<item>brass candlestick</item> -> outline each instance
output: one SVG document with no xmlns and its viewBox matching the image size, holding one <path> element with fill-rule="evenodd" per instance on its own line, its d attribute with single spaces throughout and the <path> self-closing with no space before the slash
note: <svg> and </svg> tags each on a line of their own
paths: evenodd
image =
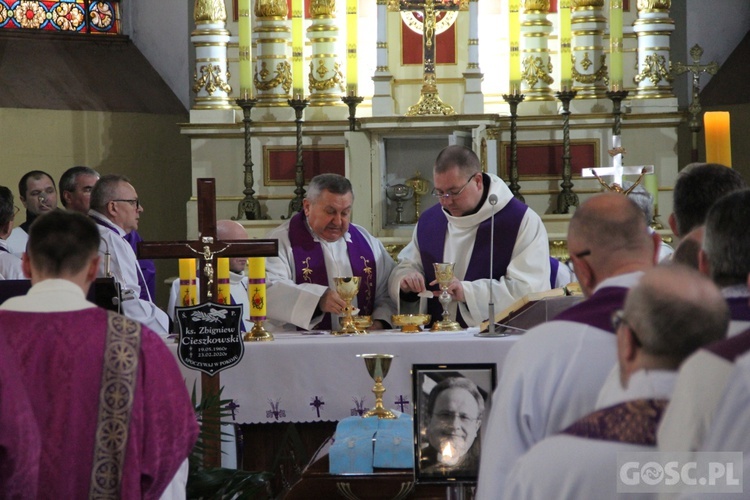
<svg viewBox="0 0 750 500">
<path fill-rule="evenodd" d="M 356 107 L 363 101 L 364 97 L 360 96 L 355 96 L 353 90 L 350 95 L 340 98 L 348 106 L 349 110 L 349 131 L 355 131 L 356 127 Z"/>
<path fill-rule="evenodd" d="M 452 320 L 447 306 L 453 301 L 447 289 L 454 276 L 454 263 L 434 263 L 435 275 L 442 292 L 439 297 L 439 301 L 443 307 L 442 320 L 434 322 L 431 331 L 457 331 L 462 329 L 459 323 Z"/>
<path fill-rule="evenodd" d="M 251 110 L 257 103 L 257 99 L 250 99 L 246 98 L 236 100 L 237 105 L 241 107 L 243 111 L 244 134 L 245 150 L 244 173 L 244 180 L 245 188 L 243 191 L 244 199 L 239 202 L 237 216 L 234 220 L 242 219 L 243 213 L 247 220 L 260 220 L 262 217 L 260 203 L 254 196 L 255 192 L 253 188 L 254 184 L 253 167 L 251 148 Z"/>
<path fill-rule="evenodd" d="M 375 381 L 375 385 L 372 390 L 376 397 L 376 403 L 374 408 L 363 415 L 363 417 L 377 417 L 383 419 L 395 419 L 396 415 L 392 412 L 383 406 L 383 393 L 386 391 L 382 383 L 388 372 L 394 355 L 386 354 L 361 354 L 357 357 L 363 358 L 370 377 Z"/>
<path fill-rule="evenodd" d="M 518 106 L 526 97 L 522 94 L 515 93 L 513 94 L 503 94 L 503 99 L 509 103 L 511 115 L 511 141 L 510 145 L 511 149 L 510 182 L 509 187 L 515 198 L 525 203 L 524 197 L 520 193 L 520 186 L 518 182 L 518 169 L 517 146 L 517 110 Z"/>
<path fill-rule="evenodd" d="M 296 152 L 295 175 L 295 196 L 290 202 L 287 218 L 291 218 L 296 213 L 301 211 L 303 207 L 303 201 L 305 193 L 304 184 L 304 170 L 302 140 L 302 123 L 303 111 L 310 102 L 305 99 L 301 99 L 298 94 L 294 99 L 289 99 L 288 104 L 295 110 L 296 138 Z"/>
<path fill-rule="evenodd" d="M 246 341 L 273 341 L 274 339 L 273 335 L 264 328 L 263 325 L 264 320 L 260 320 L 256 319 L 252 329 L 244 335 L 243 340 Z"/>
<path fill-rule="evenodd" d="M 573 184 L 571 180 L 572 174 L 569 131 L 570 101 L 576 97 L 577 91 L 565 91 L 558 92 L 554 95 L 561 101 L 563 108 L 562 113 L 563 117 L 563 181 L 561 185 L 562 190 L 558 196 L 556 213 L 561 214 L 567 214 L 571 206 L 577 207 L 579 204 L 578 196 L 572 191 Z"/>
</svg>

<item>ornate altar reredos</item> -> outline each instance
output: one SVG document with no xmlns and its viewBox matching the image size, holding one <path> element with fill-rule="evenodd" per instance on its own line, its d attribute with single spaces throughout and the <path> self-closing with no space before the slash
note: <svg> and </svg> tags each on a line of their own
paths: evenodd
<svg viewBox="0 0 750 500">
<path fill-rule="evenodd" d="M 259 203 L 262 216 L 243 222 L 252 236 L 260 236 L 286 218 L 290 202 L 316 173 L 337 172 L 347 176 L 355 186 L 354 221 L 388 242 L 408 239 L 419 213 L 433 204 L 431 168 L 436 155 L 446 144 L 465 144 L 478 152 L 484 171 L 496 173 L 516 186 L 519 194 L 545 219 L 552 240 L 564 237 L 567 215 L 554 215 L 566 174 L 566 199 L 584 198 L 602 190 L 597 179 L 581 177 L 582 169 L 610 167 L 615 103 L 620 107 L 621 132 L 617 134 L 627 155 L 620 158 L 622 165 L 654 165 L 660 214 L 671 212 L 671 191 L 677 172 L 677 128 L 681 119 L 672 90 L 670 39 L 674 28 L 668 0 L 557 0 L 551 9 L 550 0 L 321 0 L 196 0 L 193 44 L 196 58 L 190 123 L 182 125 L 182 132 L 192 139 L 192 176 L 217 178 L 218 217 L 247 219 L 237 207 Z M 195 201 L 188 202 L 188 228 L 195 228 Z M 297 120 L 293 103 L 304 110 Z M 407 186 L 395 192 L 390 186 Z M 244 113 L 236 99 L 246 104 Z"/>
</svg>

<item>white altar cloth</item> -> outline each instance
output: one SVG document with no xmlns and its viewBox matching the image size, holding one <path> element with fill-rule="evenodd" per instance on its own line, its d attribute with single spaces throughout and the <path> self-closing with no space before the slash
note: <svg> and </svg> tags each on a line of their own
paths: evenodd
<svg viewBox="0 0 750 500">
<path fill-rule="evenodd" d="M 518 337 L 486 338 L 475 337 L 478 328 L 459 332 L 426 332 L 407 334 L 396 331 L 373 332 L 359 336 L 304 335 L 298 332 L 274 333 L 275 340 L 270 342 L 245 342 L 243 358 L 239 364 L 220 373 L 223 399 L 232 399 L 235 406 L 235 421 L 239 423 L 259 423 L 337 421 L 350 416 L 360 414 L 374 406 L 373 381 L 358 354 L 396 354 L 384 382 L 384 407 L 407 413 L 413 413 L 411 368 L 413 364 L 443 364 L 496 363 L 499 378 L 505 357 Z M 179 365 L 189 390 L 200 387 L 200 372 Z M 169 343 L 170 350 L 177 356 L 177 344 Z"/>
</svg>

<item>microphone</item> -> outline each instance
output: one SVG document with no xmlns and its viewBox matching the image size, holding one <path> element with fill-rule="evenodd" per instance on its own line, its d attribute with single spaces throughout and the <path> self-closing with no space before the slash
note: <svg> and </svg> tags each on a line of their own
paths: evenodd
<svg viewBox="0 0 750 500">
<path fill-rule="evenodd" d="M 112 277 L 111 268 L 111 255 L 109 249 L 108 243 L 107 243 L 106 239 L 100 236 L 100 240 L 105 244 L 106 249 L 104 253 L 105 259 L 105 277 Z"/>
<path fill-rule="evenodd" d="M 496 336 L 496 331 L 493 292 L 493 275 L 494 247 L 494 223 L 495 207 L 498 201 L 498 198 L 496 194 L 491 194 L 488 199 L 488 201 L 492 207 L 491 226 L 490 257 L 490 298 L 488 307 L 489 313 L 488 335 Z"/>
</svg>

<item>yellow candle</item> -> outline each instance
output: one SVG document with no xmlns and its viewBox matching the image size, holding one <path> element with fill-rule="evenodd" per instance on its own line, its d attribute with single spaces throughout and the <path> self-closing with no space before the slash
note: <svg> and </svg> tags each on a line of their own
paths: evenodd
<svg viewBox="0 0 750 500">
<path fill-rule="evenodd" d="M 221 304 L 231 304 L 231 298 L 229 272 L 229 258 L 219 258 L 217 264 L 217 302 Z"/>
<path fill-rule="evenodd" d="M 248 293 L 250 305 L 250 319 L 253 321 L 262 321 L 266 319 L 266 309 L 265 258 L 258 257 L 248 259 Z"/>
<path fill-rule="evenodd" d="M 561 89 L 566 90 L 570 89 L 571 85 L 572 72 L 571 49 L 571 19 L 570 0 L 561 0 L 559 7 L 559 26 L 560 48 L 560 56 L 561 80 L 560 85 Z"/>
<path fill-rule="evenodd" d="M 195 305 L 197 301 L 196 284 L 196 263 L 195 259 L 179 259 L 179 274 L 180 286 L 179 290 L 180 296 L 180 304 L 182 307 Z"/>
<path fill-rule="evenodd" d="M 510 51 L 510 66 L 509 70 L 510 82 L 510 93 L 520 93 L 521 77 L 520 44 L 520 17 L 519 13 L 520 7 L 520 0 L 511 0 L 509 3 L 509 29 Z"/>
<path fill-rule="evenodd" d="M 705 138 L 706 158 L 706 162 L 720 164 L 732 167 L 731 148 L 730 123 L 730 117 L 729 112 L 704 112 L 704 119 Z"/>
<path fill-rule="evenodd" d="M 292 73 L 293 95 L 304 95 L 304 59 L 303 55 L 304 47 L 304 0 L 292 0 Z"/>
<path fill-rule="evenodd" d="M 654 213 L 658 213 L 658 180 L 656 171 L 652 174 L 646 174 L 644 177 L 644 186 L 646 190 L 650 193 L 653 199 L 653 203 Z"/>
<path fill-rule="evenodd" d="M 347 0 L 347 22 L 346 20 L 347 33 L 346 37 L 347 41 L 347 90 L 349 95 L 357 95 L 358 77 L 357 45 L 358 37 L 357 12 L 357 6 L 358 0 Z"/>
<path fill-rule="evenodd" d="M 610 16 L 609 20 L 610 26 L 610 85 L 612 90 L 617 91 L 622 90 L 623 68 L 622 58 L 623 40 L 623 11 L 622 0 L 610 0 Z"/>
<path fill-rule="evenodd" d="M 240 94 L 247 100 L 248 94 L 252 94 L 252 88 L 251 33 L 250 0 L 239 0 L 238 5 L 238 20 L 239 42 Z"/>
</svg>

